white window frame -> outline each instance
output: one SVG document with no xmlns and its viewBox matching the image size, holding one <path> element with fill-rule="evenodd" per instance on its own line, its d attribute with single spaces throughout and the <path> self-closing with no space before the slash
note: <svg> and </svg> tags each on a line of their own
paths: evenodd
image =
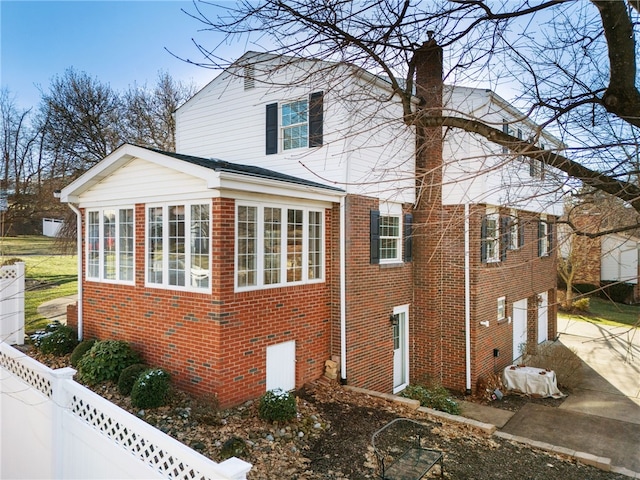
<svg viewBox="0 0 640 480">
<path fill-rule="evenodd" d="M 171 202 L 145 204 L 145 286 L 151 288 L 209 293 L 212 287 L 212 266 L 211 239 L 212 211 L 210 198 L 186 202 L 178 200 Z M 185 285 L 174 285 L 170 283 L 170 264 L 169 239 L 170 235 L 169 220 L 169 210 L 173 207 L 184 207 L 185 214 L 184 223 L 184 265 Z M 192 259 L 191 244 L 194 237 L 192 232 L 191 207 L 196 205 L 206 206 L 208 214 L 208 229 L 207 233 L 208 253 L 207 259 L 208 269 L 195 269 L 192 265 Z M 159 260 L 151 266 L 149 246 L 150 234 L 149 215 L 150 209 L 162 208 L 162 253 Z M 159 267 L 162 278 L 161 282 L 152 281 L 151 276 L 152 269 L 157 269 Z M 198 286 L 205 278 L 209 278 L 206 286 Z"/>
<path fill-rule="evenodd" d="M 510 250 L 515 250 L 519 249 L 520 242 L 519 235 L 520 231 L 520 227 L 519 223 L 520 219 L 518 215 L 517 210 L 511 208 L 510 212 L 509 223 L 509 245 L 506 247 Z"/>
<path fill-rule="evenodd" d="M 546 257 L 550 255 L 549 246 L 549 233 L 550 225 L 546 215 L 542 214 L 540 217 L 540 221 L 542 224 L 544 229 L 544 233 L 538 238 L 539 246 L 540 257 Z"/>
<path fill-rule="evenodd" d="M 309 144 L 309 117 L 310 111 L 309 98 L 300 98 L 297 99 L 279 103 L 278 107 L 279 113 L 279 124 L 280 150 L 281 152 L 303 148 L 308 148 Z M 304 111 L 306 115 L 305 121 L 301 122 L 292 123 L 285 125 L 285 119 L 284 110 L 287 106 L 304 103 L 306 107 Z M 294 146 L 287 146 L 285 135 L 285 131 L 292 131 L 295 129 L 304 129 L 305 133 L 304 137 L 301 135 L 295 138 L 304 138 L 303 144 L 297 144 Z"/>
<path fill-rule="evenodd" d="M 486 214 L 487 226 L 487 236 L 482 239 L 486 245 L 486 263 L 493 263 L 500 262 L 500 217 L 499 213 L 489 209 Z M 495 228 L 494 235 L 490 236 L 488 233 L 488 221 L 495 222 Z M 488 254 L 490 250 L 489 245 L 493 245 L 492 254 Z"/>
<path fill-rule="evenodd" d="M 325 281 L 325 266 L 326 258 L 325 243 L 326 233 L 324 209 L 292 204 L 280 204 L 245 201 L 236 201 L 235 220 L 234 291 L 247 291 L 283 287 L 313 283 L 320 283 Z M 254 275 L 253 283 L 240 285 L 239 278 L 241 274 L 239 258 L 240 254 L 239 233 L 239 211 L 242 207 L 255 209 L 255 236 L 251 238 L 254 251 L 245 253 L 253 258 L 255 269 L 251 270 Z M 275 246 L 279 245 L 279 267 L 278 281 L 271 283 L 265 282 L 265 257 L 274 255 L 265 251 L 265 209 L 280 209 L 280 237 L 279 242 L 274 243 L 272 238 L 269 244 Z M 291 237 L 289 230 L 289 211 L 302 211 L 301 236 Z M 297 269 L 292 269 L 291 264 L 292 254 L 289 250 L 289 245 L 292 240 L 301 247 L 301 264 Z M 310 224 L 311 213 L 320 223 Z M 287 275 L 293 272 L 299 272 L 299 277 Z M 317 262 L 310 262 L 313 257 Z M 312 248 L 312 244 L 320 248 Z M 318 227 L 320 232 L 318 237 Z"/>
<path fill-rule="evenodd" d="M 390 214 L 382 214 L 381 212 L 379 219 L 379 241 L 380 246 L 379 250 L 380 264 L 391 263 L 397 263 L 402 261 L 403 222 L 402 215 Z M 382 224 L 389 219 L 397 219 L 397 235 L 383 235 L 383 231 L 387 226 Z M 383 252 L 391 251 L 393 248 L 395 251 L 395 256 L 391 257 L 384 257 Z M 390 245 L 396 244 L 395 246 L 390 248 L 384 246 L 388 243 Z"/>
<path fill-rule="evenodd" d="M 503 296 L 497 299 L 497 321 L 500 322 L 504 321 L 507 317 L 506 306 L 506 298 L 507 297 Z"/>
<path fill-rule="evenodd" d="M 135 252 L 135 206 L 127 205 L 125 206 L 118 206 L 98 208 L 86 208 L 85 215 L 85 277 L 87 281 L 91 281 L 131 285 L 135 285 L 135 267 L 136 263 Z M 131 224 L 132 230 L 131 267 L 132 279 L 123 279 L 121 262 L 123 253 L 122 234 L 121 230 L 123 225 L 120 221 L 120 211 L 131 211 L 131 216 L 132 220 Z M 105 239 L 105 212 L 115 211 L 115 228 L 113 240 L 114 244 L 114 253 L 115 257 L 113 267 L 115 274 L 115 278 L 108 278 L 105 274 L 106 264 Z M 96 277 L 91 271 L 91 266 L 95 265 L 90 259 L 91 253 L 96 251 L 90 248 L 90 244 L 92 237 L 90 239 L 90 225 L 89 221 L 91 214 L 98 214 L 98 250 L 97 248 L 98 258 L 98 273 Z"/>
</svg>

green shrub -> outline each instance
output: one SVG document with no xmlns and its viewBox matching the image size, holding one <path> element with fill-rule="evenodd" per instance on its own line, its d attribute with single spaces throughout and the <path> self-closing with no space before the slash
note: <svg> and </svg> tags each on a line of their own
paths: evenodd
<svg viewBox="0 0 640 480">
<path fill-rule="evenodd" d="M 44 331 L 36 331 L 31 337 L 34 343 L 35 347 L 45 354 L 52 354 L 60 356 L 65 355 L 73 351 L 78 344 L 77 335 L 74 329 L 56 321 L 46 326 Z"/>
<path fill-rule="evenodd" d="M 74 349 L 70 357 L 70 361 L 71 365 L 75 368 L 80 360 L 84 355 L 86 353 L 91 349 L 96 342 L 93 338 L 89 340 L 84 340 L 77 345 Z"/>
<path fill-rule="evenodd" d="M 129 366 L 122 370 L 118 380 L 118 389 L 121 394 L 127 396 L 131 394 L 132 389 L 135 382 L 144 371 L 148 370 L 149 367 L 144 364 L 138 363 Z"/>
<path fill-rule="evenodd" d="M 140 374 L 134 383 L 131 392 L 131 402 L 134 407 L 139 408 L 155 408 L 166 404 L 168 397 L 170 386 L 170 376 L 165 370 L 158 368 L 154 368 L 146 370 Z"/>
<path fill-rule="evenodd" d="M 288 392 L 285 392 L 280 389 L 276 389 L 268 391 L 260 398 L 258 407 L 259 411 L 259 417 L 264 420 L 271 421 L 289 421 L 296 417 L 297 413 L 297 406 L 295 397 Z"/>
<path fill-rule="evenodd" d="M 451 397 L 448 391 L 440 385 L 435 384 L 430 386 L 420 385 L 409 385 L 400 395 L 404 397 L 420 401 L 421 406 L 430 408 L 452 414 L 459 415 L 461 411 L 459 404 Z"/>
<path fill-rule="evenodd" d="M 633 284 L 617 282 L 603 282 L 602 290 L 600 294 L 600 297 L 606 300 L 611 300 L 617 303 L 631 304 L 634 300 L 634 286 Z"/>
<path fill-rule="evenodd" d="M 572 303 L 572 308 L 575 310 L 583 312 L 588 312 L 590 309 L 590 298 L 586 297 L 585 298 L 581 298 L 577 300 Z"/>
<path fill-rule="evenodd" d="M 116 381 L 124 369 L 130 365 L 141 363 L 140 357 L 127 342 L 115 340 L 97 341 L 92 347 L 78 362 L 78 372 L 81 380 L 91 385 L 104 381 Z"/>
<path fill-rule="evenodd" d="M 591 294 L 599 290 L 599 286 L 592 284 L 584 283 L 580 283 L 578 284 L 574 284 L 573 287 L 573 291 L 579 293 L 577 294 L 586 295 Z"/>
</svg>

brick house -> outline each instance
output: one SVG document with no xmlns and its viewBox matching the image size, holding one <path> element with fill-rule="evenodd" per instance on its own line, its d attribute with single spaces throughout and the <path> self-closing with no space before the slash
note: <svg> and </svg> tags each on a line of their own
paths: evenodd
<svg viewBox="0 0 640 480">
<path fill-rule="evenodd" d="M 627 303 L 634 303 L 640 301 L 640 286 L 638 282 L 640 275 L 640 239 L 633 233 L 611 233 L 592 238 L 580 235 L 571 235 L 571 230 L 567 227 L 559 229 L 559 241 L 558 254 L 564 258 L 570 258 L 574 271 L 573 285 L 588 284 L 597 287 L 603 287 L 609 284 L 623 284 L 628 286 L 628 290 L 624 292 L 624 298 L 616 297 L 616 300 L 623 300 Z M 590 233 L 604 232 L 611 228 L 609 216 L 603 212 L 592 211 L 587 213 L 572 213 L 570 220 L 579 230 Z"/>
<path fill-rule="evenodd" d="M 176 154 L 124 145 L 60 192 L 62 200 L 77 210 L 82 227 L 82 289 L 76 321 L 84 337 L 117 338 L 132 342 L 150 363 L 169 369 L 178 385 L 196 392 L 216 392 L 223 407 L 256 397 L 271 388 L 293 389 L 321 376 L 327 359 L 338 361 L 340 382 L 384 392 L 398 392 L 410 383 L 432 378 L 457 391 L 473 391 L 479 378 L 502 368 L 520 355 L 520 344 L 532 346 L 556 336 L 556 260 L 552 253 L 557 209 L 555 174 L 468 133 L 443 136 L 442 128 L 419 131 L 402 123 L 402 111 L 385 80 L 353 66 L 248 52 L 176 111 Z M 521 135 L 537 134 L 542 144 L 561 146 L 491 91 L 444 87 L 442 81 L 441 49 L 428 42 L 419 52 L 415 106 L 428 114 L 447 108 L 471 112 Z"/>
</svg>

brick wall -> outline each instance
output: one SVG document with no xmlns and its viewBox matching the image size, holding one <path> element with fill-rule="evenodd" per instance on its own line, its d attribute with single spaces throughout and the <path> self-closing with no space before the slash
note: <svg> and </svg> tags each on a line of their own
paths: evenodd
<svg viewBox="0 0 640 480">
<path fill-rule="evenodd" d="M 265 390 L 266 347 L 290 340 L 296 340 L 296 386 L 301 385 L 322 375 L 325 360 L 330 356 L 331 289 L 328 282 L 316 284 L 234 293 L 234 200 L 213 199 L 212 246 L 213 295 L 144 287 L 144 280 L 144 205 L 136 205 L 136 286 L 128 286 L 84 281 L 84 338 L 119 339 L 131 342 L 149 364 L 161 366 L 169 371 L 177 385 L 195 393 L 216 393 L 222 406 L 232 405 L 261 395 Z M 333 213 L 329 210 L 326 217 L 327 232 L 333 229 Z M 332 251 L 331 235 L 327 235 L 327 253 Z"/>
<path fill-rule="evenodd" d="M 506 296 L 507 317 L 512 316 L 513 303 L 526 297 L 532 310 L 528 320 L 528 343 L 536 344 L 537 334 L 537 294 L 547 292 L 549 296 L 549 325 L 548 338 L 555 338 L 556 298 L 556 255 L 539 258 L 537 254 L 537 216 L 520 212 L 520 218 L 525 221 L 525 242 L 523 248 L 508 251 L 506 261 L 483 264 L 480 257 L 481 217 L 487 212 L 484 205 L 471 205 L 470 210 L 470 260 L 471 326 L 471 388 L 474 389 L 478 378 L 509 365 L 513 357 L 513 324 L 507 320 L 497 322 L 497 299 Z M 431 284 L 416 285 L 416 302 L 425 304 L 425 316 L 415 317 L 417 329 L 429 333 L 418 340 L 429 344 L 422 347 L 426 362 L 415 361 L 413 374 L 418 381 L 423 377 L 437 380 L 449 388 L 459 391 L 466 390 L 466 381 L 464 239 L 464 206 L 444 206 L 439 224 L 433 229 L 438 231 L 436 251 L 417 261 L 425 263 L 419 268 L 427 274 L 425 280 L 432 279 Z M 499 356 L 494 358 L 494 349 L 499 349 Z M 490 322 L 488 328 L 480 324 L 486 321 Z M 422 303 L 419 298 L 428 298 Z"/>
<path fill-rule="evenodd" d="M 393 329 L 389 320 L 394 307 L 412 303 L 412 267 L 410 263 L 384 264 L 370 264 L 370 210 L 379 210 L 379 200 L 372 198 L 350 195 L 346 199 L 347 220 L 346 225 L 346 276 L 347 384 L 389 393 L 393 387 Z M 334 335 L 332 354 L 339 355 L 340 341 L 339 335 Z M 339 325 L 339 315 L 334 318 L 334 325 Z M 413 322 L 410 310 L 409 323 Z"/>
</svg>

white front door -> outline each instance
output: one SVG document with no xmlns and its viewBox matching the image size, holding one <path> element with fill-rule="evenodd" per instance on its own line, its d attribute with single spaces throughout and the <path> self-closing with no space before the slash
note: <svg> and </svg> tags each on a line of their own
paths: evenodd
<svg viewBox="0 0 640 480">
<path fill-rule="evenodd" d="M 526 298 L 513 303 L 513 351 L 512 355 L 514 361 L 522 355 L 522 350 L 527 341 L 527 300 Z"/>
<path fill-rule="evenodd" d="M 394 314 L 397 320 L 393 326 L 393 392 L 396 393 L 404 389 L 408 384 L 408 306 L 394 308 Z"/>
<path fill-rule="evenodd" d="M 548 336 L 548 294 L 549 293 L 545 292 L 538 295 L 540 299 L 538 306 L 538 343 L 541 343 L 547 340 Z"/>
<path fill-rule="evenodd" d="M 282 389 L 284 391 L 289 391 L 295 389 L 295 341 L 290 341 L 267 347 L 266 354 L 266 390 Z"/>
</svg>

